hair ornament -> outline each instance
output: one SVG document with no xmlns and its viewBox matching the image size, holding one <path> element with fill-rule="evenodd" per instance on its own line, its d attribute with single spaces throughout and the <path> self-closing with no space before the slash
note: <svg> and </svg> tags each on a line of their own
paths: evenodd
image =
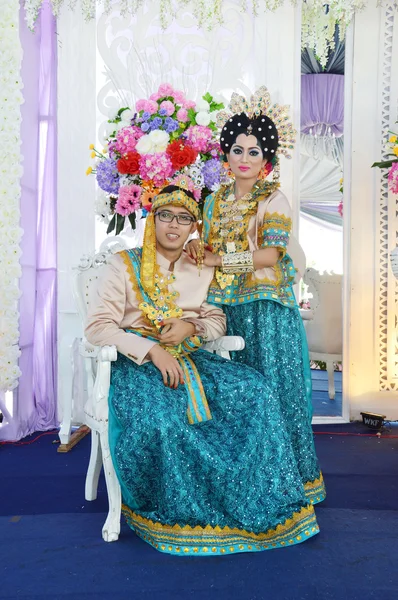
<svg viewBox="0 0 398 600">
<path fill-rule="evenodd" d="M 251 122 L 253 121 L 262 116 L 268 117 L 274 125 L 278 134 L 278 144 L 277 153 L 282 154 L 287 158 L 291 158 L 291 152 L 294 148 L 296 140 L 296 132 L 291 121 L 289 111 L 289 107 L 285 105 L 271 104 L 271 99 L 270 94 L 265 86 L 261 86 L 248 100 L 236 93 L 232 94 L 231 100 L 227 108 L 219 112 L 217 118 L 217 126 L 221 129 L 236 115 L 245 114 Z M 252 133 L 254 126 L 250 123 L 246 129 L 248 136 Z M 272 125 L 267 128 L 272 129 Z"/>
</svg>

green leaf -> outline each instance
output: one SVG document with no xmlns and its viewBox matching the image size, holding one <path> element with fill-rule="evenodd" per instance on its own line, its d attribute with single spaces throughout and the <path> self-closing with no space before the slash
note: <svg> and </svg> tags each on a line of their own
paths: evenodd
<svg viewBox="0 0 398 600">
<path fill-rule="evenodd" d="M 383 169 L 383 168 L 387 168 L 391 167 L 392 163 L 398 161 L 394 161 L 390 160 L 388 161 L 377 162 L 373 163 L 373 164 L 371 168 L 376 167 Z"/>
<path fill-rule="evenodd" d="M 128 216 L 132 229 L 135 230 L 136 226 L 136 215 L 137 214 L 133 213 Z"/>
<path fill-rule="evenodd" d="M 124 227 L 125 222 L 125 218 L 123 215 L 117 214 L 116 219 L 116 229 L 115 234 L 118 235 L 120 234 Z"/>
<path fill-rule="evenodd" d="M 131 110 L 130 109 L 129 107 L 123 107 L 119 109 L 117 115 L 120 117 L 123 111 L 127 110 Z"/>
<path fill-rule="evenodd" d="M 195 120 L 196 114 L 196 113 L 194 109 L 193 108 L 189 108 L 187 113 L 191 123 L 196 123 L 196 118 Z"/>
<path fill-rule="evenodd" d="M 116 221 L 116 214 L 114 214 L 108 226 L 107 231 L 106 233 L 108 234 L 112 232 L 115 227 Z"/>
<path fill-rule="evenodd" d="M 210 105 L 210 112 L 212 112 L 224 109 L 225 107 L 226 106 L 222 103 L 218 103 L 212 102 Z"/>
<path fill-rule="evenodd" d="M 206 93 L 206 94 L 201 97 L 210 104 L 212 103 L 213 99 L 213 98 L 209 92 Z"/>
</svg>

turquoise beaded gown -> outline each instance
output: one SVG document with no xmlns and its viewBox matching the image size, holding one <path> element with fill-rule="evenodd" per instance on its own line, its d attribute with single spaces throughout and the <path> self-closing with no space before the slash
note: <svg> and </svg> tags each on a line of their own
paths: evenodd
<svg viewBox="0 0 398 600">
<path fill-rule="evenodd" d="M 245 340 L 244 351 L 233 353 L 232 360 L 237 364 L 250 366 L 265 377 L 273 398 L 278 405 L 284 425 L 289 436 L 297 465 L 308 498 L 313 505 L 323 500 L 327 494 L 316 454 L 311 423 L 312 417 L 312 388 L 309 356 L 305 332 L 292 289 L 296 271 L 289 253 L 289 238 L 291 229 L 290 206 L 285 196 L 270 183 L 258 181 L 250 193 L 237 202 L 233 195 L 233 186 L 222 187 L 219 191 L 206 199 L 204 210 L 204 239 L 214 252 L 223 254 L 227 252 L 228 242 L 232 243 L 237 252 L 273 247 L 278 248 L 280 257 L 275 268 L 264 269 L 260 272 L 227 274 L 218 269 L 209 290 L 208 301 L 222 307 L 227 317 L 227 334 L 242 336 Z M 238 215 L 238 219 L 227 218 L 233 209 Z"/>
<path fill-rule="evenodd" d="M 172 389 L 164 386 L 160 373 L 151 362 L 138 366 L 120 354 L 112 367 L 109 424 L 110 447 L 117 475 L 121 485 L 125 517 L 135 532 L 158 550 L 177 555 L 199 555 L 208 556 L 264 550 L 298 544 L 319 532 L 313 508 L 306 496 L 288 435 L 285 430 L 277 402 L 263 377 L 248 367 L 224 359 L 199 349 L 192 357 L 200 376 L 213 418 L 199 424 L 188 424 L 185 385 Z"/>
</svg>

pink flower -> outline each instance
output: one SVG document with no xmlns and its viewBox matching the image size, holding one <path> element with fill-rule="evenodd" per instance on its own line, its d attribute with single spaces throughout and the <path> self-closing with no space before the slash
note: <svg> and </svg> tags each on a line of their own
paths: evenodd
<svg viewBox="0 0 398 600">
<path fill-rule="evenodd" d="M 159 93 L 152 93 L 149 98 L 151 100 L 156 102 L 160 99 L 161 95 L 160 97 Z"/>
<path fill-rule="evenodd" d="M 118 199 L 115 206 L 115 212 L 123 216 L 127 216 L 138 210 L 140 207 L 140 200 L 142 189 L 140 186 L 134 184 L 127 186 L 121 186 L 119 189 L 119 194 Z"/>
<path fill-rule="evenodd" d="M 173 92 L 174 92 L 173 88 L 170 84 L 164 83 L 165 84 L 161 84 L 158 89 L 158 93 L 160 96 L 161 97 L 169 96 L 173 96 Z"/>
<path fill-rule="evenodd" d="M 341 217 L 343 217 L 343 201 L 341 200 L 338 206 L 338 211 Z"/>
<path fill-rule="evenodd" d="M 173 93 L 173 97 L 176 104 L 180 105 L 184 105 L 183 104 L 186 100 L 185 96 L 183 92 L 178 90 L 175 90 Z"/>
<path fill-rule="evenodd" d="M 398 196 L 398 162 L 394 162 L 396 163 L 393 163 L 389 171 L 388 177 L 389 187 L 393 194 L 397 194 Z"/>
<path fill-rule="evenodd" d="M 185 133 L 190 145 L 198 152 L 208 152 L 209 142 L 212 136 L 212 131 L 208 127 L 197 125 L 188 128 Z"/>
<path fill-rule="evenodd" d="M 148 100 L 146 103 L 145 108 L 144 110 L 148 112 L 152 115 L 156 113 L 157 112 L 159 108 L 158 103 L 152 100 Z"/>
<path fill-rule="evenodd" d="M 160 105 L 160 109 L 162 109 L 163 108 L 166 112 L 168 116 L 169 116 L 173 115 L 175 111 L 175 107 L 173 103 L 170 101 L 162 101 Z"/>
<path fill-rule="evenodd" d="M 140 161 L 140 175 L 143 180 L 152 181 L 156 187 L 160 187 L 164 185 L 167 179 L 173 174 L 174 170 L 170 158 L 165 152 L 160 152 L 162 153 L 146 154 L 142 155 Z"/>
<path fill-rule="evenodd" d="M 186 122 L 188 121 L 188 117 L 187 110 L 183 108 L 180 108 L 177 113 L 177 120 L 180 122 Z"/>
<path fill-rule="evenodd" d="M 135 126 L 129 126 L 122 129 L 117 133 L 116 140 L 114 144 L 114 149 L 118 151 L 122 156 L 126 154 L 135 150 L 138 140 L 145 134 L 139 127 Z"/>
<path fill-rule="evenodd" d="M 142 110 L 145 110 L 145 106 L 147 102 L 147 100 L 143 99 L 141 99 L 136 102 L 136 111 L 139 112 Z"/>
<path fill-rule="evenodd" d="M 183 107 L 187 109 L 191 108 L 195 108 L 196 104 L 194 101 L 187 100 L 183 102 Z"/>
</svg>

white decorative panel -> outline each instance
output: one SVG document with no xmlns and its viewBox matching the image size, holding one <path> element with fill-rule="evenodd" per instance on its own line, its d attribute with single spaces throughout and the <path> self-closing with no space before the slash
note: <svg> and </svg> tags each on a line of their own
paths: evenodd
<svg viewBox="0 0 398 600">
<path fill-rule="evenodd" d="M 379 328 L 378 332 L 379 348 L 379 369 L 380 391 L 398 390 L 398 355 L 397 334 L 398 286 L 389 264 L 389 255 L 391 250 L 398 245 L 398 224 L 396 198 L 389 191 L 386 176 L 380 176 L 379 229 L 379 289 L 378 293 L 379 311 Z M 383 161 L 388 158 L 385 146 L 390 130 L 396 128 L 398 97 L 398 36 L 397 13 L 394 3 L 388 3 L 384 11 L 383 28 L 382 68 L 381 73 L 381 156 Z M 383 175 L 387 174 L 384 169 Z"/>
<path fill-rule="evenodd" d="M 133 105 L 138 98 L 146 97 L 156 90 L 160 83 L 167 82 L 184 91 L 190 99 L 196 100 L 207 91 L 220 94 L 227 101 L 234 90 L 248 96 L 262 84 L 269 88 L 273 101 L 291 105 L 296 128 L 299 129 L 300 41 L 300 10 L 288 5 L 273 13 L 263 12 L 256 19 L 248 12 L 242 12 L 240 0 L 231 0 L 224 5 L 224 24 L 210 31 L 197 28 L 189 9 L 180 12 L 177 18 L 165 31 L 161 30 L 159 15 L 159 3 L 155 0 L 143 4 L 136 16 L 121 17 L 117 9 L 108 16 L 98 15 L 97 26 L 98 62 L 97 67 L 97 120 L 99 141 L 102 140 L 107 116 L 110 109 L 126 104 Z M 295 158 L 289 163 L 283 159 L 281 169 L 284 189 L 294 207 L 299 198 L 292 199 L 297 186 L 294 181 L 298 174 L 299 165 Z M 295 152 L 298 161 L 299 152 Z"/>
</svg>

